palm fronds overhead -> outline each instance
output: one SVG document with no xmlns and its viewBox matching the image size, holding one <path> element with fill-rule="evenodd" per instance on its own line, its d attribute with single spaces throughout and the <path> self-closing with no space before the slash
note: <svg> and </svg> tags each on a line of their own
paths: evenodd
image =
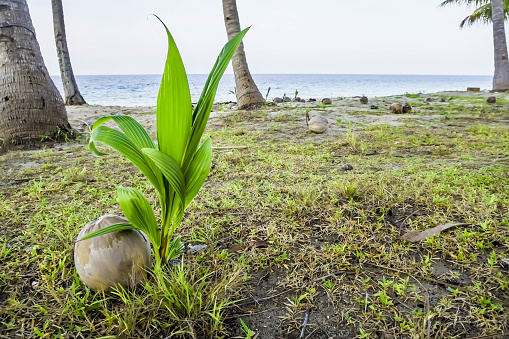
<svg viewBox="0 0 509 339">
<path fill-rule="evenodd" d="M 438 7 L 443 7 L 448 5 L 457 4 L 465 4 L 469 6 L 475 6 L 476 8 L 473 13 L 463 19 L 460 24 L 460 28 L 462 28 L 466 25 L 470 26 L 476 23 L 482 23 L 486 24 L 492 22 L 492 9 L 490 0 L 444 0 Z M 509 18 L 509 0 L 504 0 L 504 16 L 506 20 Z"/>
</svg>

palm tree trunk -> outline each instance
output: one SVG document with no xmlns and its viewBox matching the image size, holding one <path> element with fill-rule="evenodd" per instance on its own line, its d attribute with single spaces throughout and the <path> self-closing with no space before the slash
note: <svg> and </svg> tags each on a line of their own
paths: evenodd
<svg viewBox="0 0 509 339">
<path fill-rule="evenodd" d="M 509 67 L 508 52 L 504 24 L 504 17 L 503 0 L 492 0 L 493 35 L 494 41 L 494 49 L 495 69 L 493 81 L 493 91 L 504 91 L 509 90 Z"/>
<path fill-rule="evenodd" d="M 65 105 L 82 105 L 86 103 L 81 94 L 76 83 L 73 72 L 70 60 L 70 57 L 67 44 L 65 29 L 63 8 L 62 4 L 62 0 L 52 0 L 52 5 L 54 29 L 55 40 L 56 44 L 61 75 L 65 96 Z"/>
<path fill-rule="evenodd" d="M 0 138 L 17 143 L 26 143 L 30 141 L 39 139 L 42 135 L 53 136 L 59 132 L 72 129 L 67 120 L 67 115 L 62 97 L 51 79 L 45 66 L 35 34 L 26 0 L 0 0 Z"/>
<path fill-rule="evenodd" d="M 250 109 L 260 107 L 265 102 L 254 81 L 251 75 L 248 67 L 244 50 L 243 43 L 241 43 L 233 56 L 232 61 L 236 85 L 237 106 L 241 109 Z M 237 34 L 240 32 L 240 23 L 236 4 L 236 0 L 223 0 L 223 10 L 226 29 L 229 41 Z"/>
</svg>

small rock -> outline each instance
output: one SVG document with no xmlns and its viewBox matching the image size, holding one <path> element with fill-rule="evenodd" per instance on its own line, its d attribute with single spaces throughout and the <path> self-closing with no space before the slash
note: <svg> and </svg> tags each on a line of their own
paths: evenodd
<svg viewBox="0 0 509 339">
<path fill-rule="evenodd" d="M 428 102 L 428 103 L 433 101 L 434 100 L 430 97 L 427 97 L 424 101 L 424 102 Z"/>
<path fill-rule="evenodd" d="M 480 90 L 480 88 L 478 87 L 467 87 L 467 91 L 479 92 Z"/>
<path fill-rule="evenodd" d="M 328 120 L 324 117 L 320 115 L 315 116 L 309 120 L 308 125 L 309 128 L 312 132 L 317 133 L 324 133 L 328 128 Z"/>
<path fill-rule="evenodd" d="M 318 101 L 314 98 L 311 98 L 307 101 L 311 102 L 315 102 Z"/>
<path fill-rule="evenodd" d="M 291 100 L 294 102 L 300 102 L 301 101 L 300 97 L 296 97 Z"/>
<path fill-rule="evenodd" d="M 486 101 L 488 103 L 496 103 L 496 97 L 494 96 L 489 96 Z"/>
<path fill-rule="evenodd" d="M 390 107 L 390 112 L 394 114 L 399 114 L 403 113 L 403 109 L 401 105 L 402 104 L 396 103 L 392 103 Z"/>
<path fill-rule="evenodd" d="M 300 102 L 306 102 L 306 100 L 302 98 L 301 97 Z"/>
<path fill-rule="evenodd" d="M 360 102 L 363 104 L 367 104 L 368 102 L 368 98 L 366 96 L 362 96 L 360 99 Z"/>
<path fill-rule="evenodd" d="M 236 106 L 235 104 L 234 107 L 233 105 L 231 109 L 233 110 L 237 110 L 238 108 L 237 104 Z"/>
<path fill-rule="evenodd" d="M 39 282 L 38 284 L 38 281 L 32 281 L 31 286 L 34 287 L 38 286 Z"/>
<path fill-rule="evenodd" d="M 290 98 L 285 96 L 284 98 L 283 96 L 283 102 L 289 102 L 292 100 Z"/>
<path fill-rule="evenodd" d="M 282 103 L 283 101 L 283 99 L 279 97 L 275 97 L 273 100 L 274 103 Z"/>
<path fill-rule="evenodd" d="M 331 99 L 329 98 L 323 98 L 321 102 L 324 104 L 329 105 L 332 103 Z"/>
<path fill-rule="evenodd" d="M 235 105 L 236 107 L 236 103 L 230 103 L 227 105 L 228 109 L 232 109 Z"/>
<path fill-rule="evenodd" d="M 372 106 L 369 108 L 374 109 L 378 109 L 378 106 L 374 105 L 370 105 Z"/>
<path fill-rule="evenodd" d="M 411 105 L 407 103 L 405 103 L 402 108 L 402 112 L 405 113 L 410 112 L 412 109 Z"/>
<path fill-rule="evenodd" d="M 194 245 L 188 244 L 188 248 L 193 252 L 196 252 L 206 248 L 208 246 L 205 244 L 200 244 Z"/>
<path fill-rule="evenodd" d="M 342 170 L 347 171 L 353 170 L 353 166 L 350 164 L 344 164 L 341 168 Z"/>
</svg>

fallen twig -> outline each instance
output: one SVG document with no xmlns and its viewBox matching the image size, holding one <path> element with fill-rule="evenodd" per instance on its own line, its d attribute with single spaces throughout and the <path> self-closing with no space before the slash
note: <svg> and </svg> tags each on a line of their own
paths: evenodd
<svg viewBox="0 0 509 339">
<path fill-rule="evenodd" d="M 387 189 L 383 188 L 384 191 L 388 194 L 394 199 L 396 199 L 394 197 Z"/>
<path fill-rule="evenodd" d="M 28 178 L 24 178 L 14 179 L 15 182 L 24 182 L 36 179 L 40 179 L 39 178 L 33 177 L 26 177 Z"/>
<path fill-rule="evenodd" d="M 241 314 L 237 314 L 229 316 L 223 319 L 227 320 L 241 317 L 252 316 L 254 315 L 263 313 L 271 311 L 275 309 L 276 308 L 271 308 L 269 309 L 256 312 L 253 312 Z"/>
<path fill-rule="evenodd" d="M 306 308 L 306 311 L 304 321 L 302 327 L 301 333 L 299 339 L 303 339 L 305 334 L 306 327 L 308 323 L 310 311 L 310 305 L 308 301 Z"/>
<path fill-rule="evenodd" d="M 399 227 L 405 226 L 404 225 L 407 220 L 408 219 L 414 215 L 419 211 L 417 210 L 414 211 L 407 216 L 400 222 Z"/>
<path fill-rule="evenodd" d="M 291 288 L 277 294 L 262 298 L 244 302 L 239 304 L 234 304 L 230 306 L 225 307 L 225 308 L 238 307 L 254 304 L 273 299 L 279 296 L 287 293 L 297 288 Z"/>
</svg>

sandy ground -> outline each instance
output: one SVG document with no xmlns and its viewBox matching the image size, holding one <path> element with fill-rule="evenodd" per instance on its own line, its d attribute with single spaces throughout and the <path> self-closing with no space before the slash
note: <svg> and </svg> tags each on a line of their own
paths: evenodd
<svg viewBox="0 0 509 339">
<path fill-rule="evenodd" d="M 422 94 L 417 98 L 409 98 L 404 95 L 397 95 L 385 97 L 370 97 L 367 104 L 361 104 L 358 97 L 332 98 L 332 104 L 327 106 L 321 105 L 322 98 L 316 98 L 317 102 L 291 102 L 275 104 L 269 101 L 269 105 L 257 111 L 257 116 L 263 123 L 258 119 L 251 123 L 249 117 L 244 117 L 243 123 L 246 128 L 255 130 L 273 128 L 280 121 L 294 120 L 296 124 L 285 126 L 285 132 L 297 133 L 307 131 L 306 118 L 306 112 L 311 117 L 318 115 L 326 116 L 330 127 L 321 139 L 346 132 L 348 123 L 354 129 L 367 125 L 386 124 L 392 126 L 399 126 L 412 121 L 418 124 L 432 121 L 439 124 L 447 118 L 442 114 L 430 114 L 429 109 L 438 110 L 442 107 L 447 108 L 448 102 L 438 102 L 439 97 L 447 100 L 452 97 L 474 97 L 485 98 L 494 94 L 487 92 L 439 92 L 435 93 Z M 155 132 L 156 106 L 141 106 L 133 107 L 87 105 L 83 106 L 67 106 L 69 122 L 78 132 L 87 133 L 98 118 L 120 113 L 131 116 L 150 131 L 152 137 L 156 137 Z M 226 124 L 224 119 L 244 112 L 233 109 L 228 109 L 225 104 L 215 103 L 209 119 L 209 126 L 220 128 Z M 413 108 L 411 112 L 406 114 L 391 114 L 388 109 L 392 103 L 399 103 L 403 104 L 409 102 Z M 498 98 L 509 98 L 507 94 L 496 94 Z M 371 109 L 371 105 L 375 105 L 379 109 Z M 426 98 L 431 98 L 432 102 L 426 102 Z"/>
</svg>

